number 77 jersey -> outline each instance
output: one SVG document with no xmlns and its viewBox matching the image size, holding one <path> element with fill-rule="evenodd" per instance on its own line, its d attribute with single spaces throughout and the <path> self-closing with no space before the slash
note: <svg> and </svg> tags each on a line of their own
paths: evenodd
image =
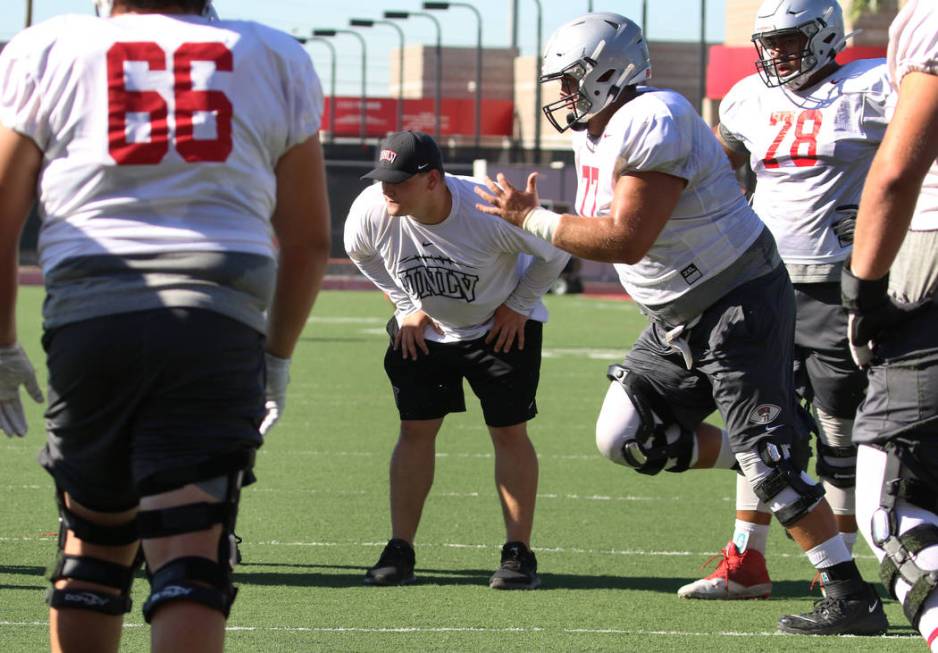
<svg viewBox="0 0 938 653">
<path fill-rule="evenodd" d="M 276 202 L 275 164 L 288 149 L 315 134 L 319 130 L 323 99 L 320 84 L 307 53 L 290 35 L 247 21 L 211 21 L 195 15 L 127 14 L 108 19 L 75 15 L 60 16 L 19 33 L 0 54 L 0 123 L 32 139 L 44 153 L 40 182 L 40 258 L 45 272 L 69 257 L 104 254 L 125 255 L 187 251 L 233 251 L 272 256 L 269 220 Z"/>
<path fill-rule="evenodd" d="M 885 131 L 894 101 L 883 59 L 853 61 L 845 65 L 816 85 L 796 92 L 783 88 L 767 88 L 756 74 L 737 83 L 722 101 L 720 108 L 721 131 L 742 142 L 750 153 L 750 164 L 756 176 L 756 187 L 752 200 L 752 207 L 773 233 L 784 261 L 789 265 L 822 265 L 838 263 L 849 254 L 851 242 L 837 226 L 841 220 L 855 215 L 866 174 Z"/>
</svg>

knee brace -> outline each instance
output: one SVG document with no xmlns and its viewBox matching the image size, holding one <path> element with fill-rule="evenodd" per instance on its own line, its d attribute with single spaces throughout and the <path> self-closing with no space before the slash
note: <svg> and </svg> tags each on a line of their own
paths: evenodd
<svg viewBox="0 0 938 653">
<path fill-rule="evenodd" d="M 821 409 L 817 408 L 817 416 L 821 426 L 817 444 L 817 452 L 818 456 L 815 468 L 817 476 L 823 481 L 837 488 L 846 489 L 854 488 L 856 484 L 856 446 L 852 445 L 851 436 L 853 420 L 835 417 L 826 413 Z"/>
<path fill-rule="evenodd" d="M 791 457 L 790 447 L 786 445 L 778 445 L 768 440 L 761 440 L 757 446 L 756 452 L 738 454 L 738 459 L 745 475 L 750 482 L 755 493 L 763 503 L 767 504 L 781 524 L 787 528 L 793 525 L 814 508 L 825 494 L 824 488 L 819 484 L 814 483 L 800 470 Z"/>
<path fill-rule="evenodd" d="M 218 545 L 218 562 L 200 556 L 186 556 L 169 561 L 155 571 L 147 570 L 152 592 L 143 606 L 144 619 L 149 623 L 158 609 L 168 603 L 181 600 L 196 602 L 222 613 L 227 618 L 237 593 L 232 581 L 232 559 L 235 550 L 232 544 L 243 470 L 229 474 L 226 478 L 226 496 L 220 503 L 198 503 L 157 510 L 141 511 L 138 515 L 138 529 L 142 539 L 167 537 L 204 530 L 218 524 L 223 525 Z"/>
<path fill-rule="evenodd" d="M 893 598 L 897 598 L 895 586 L 900 577 L 911 586 L 903 602 L 903 612 L 917 630 L 926 599 L 938 588 L 938 570 L 924 569 L 918 565 L 916 557 L 923 549 L 938 546 L 938 526 L 928 523 L 918 525 L 901 534 L 898 533 L 895 505 L 897 499 L 901 497 L 916 505 L 927 504 L 934 510 L 936 488 L 914 480 L 901 478 L 903 465 L 900 451 L 903 445 L 892 441 L 883 447 L 887 455 L 885 464 L 884 483 L 880 493 L 880 506 L 873 514 L 871 520 L 871 531 L 873 543 L 885 552 L 880 568 L 881 581 Z"/>
<path fill-rule="evenodd" d="M 67 587 L 61 588 L 51 587 L 47 595 L 47 602 L 51 608 L 60 609 L 70 608 L 86 610 L 111 615 L 119 615 L 129 612 L 132 606 L 130 591 L 137 562 L 129 567 L 88 556 L 74 556 L 63 553 L 68 529 L 84 542 L 106 546 L 123 546 L 134 543 L 138 538 L 135 520 L 116 526 L 106 526 L 94 523 L 77 515 L 66 507 L 62 490 L 57 488 L 57 500 L 60 523 L 57 560 L 49 579 L 53 583 L 62 580 L 75 580 L 98 584 L 118 590 L 118 595 L 93 589 Z"/>
<path fill-rule="evenodd" d="M 627 464 L 643 474 L 654 475 L 661 471 L 682 472 L 689 468 L 693 455 L 694 433 L 679 424 L 667 404 L 645 379 L 619 365 L 611 365 L 607 372 L 608 378 L 622 386 L 640 418 L 640 424 L 636 436 L 625 441 L 622 446 L 622 453 Z"/>
</svg>

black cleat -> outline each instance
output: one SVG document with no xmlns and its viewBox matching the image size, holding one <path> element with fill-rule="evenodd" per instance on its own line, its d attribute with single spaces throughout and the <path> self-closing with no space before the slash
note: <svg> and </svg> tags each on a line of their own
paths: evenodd
<svg viewBox="0 0 938 653">
<path fill-rule="evenodd" d="M 537 561 L 535 555 L 522 542 L 508 542 L 503 546 L 501 554 L 501 565 L 490 578 L 489 586 L 493 589 L 509 590 L 524 589 L 535 589 L 540 586 L 540 580 L 537 574 Z"/>
<path fill-rule="evenodd" d="M 413 547 L 406 541 L 399 539 L 391 539 L 385 547 L 377 563 L 367 571 L 363 581 L 365 585 L 374 586 L 394 586 L 412 584 L 417 580 L 414 574 L 415 554 Z"/>
<path fill-rule="evenodd" d="M 884 634 L 888 627 L 881 600 L 873 587 L 865 582 L 859 592 L 845 593 L 833 582 L 825 590 L 827 596 L 815 602 L 811 612 L 800 615 L 789 615 L 781 617 L 778 627 L 779 631 L 790 634 L 813 635 L 845 635 L 874 636 Z"/>
</svg>

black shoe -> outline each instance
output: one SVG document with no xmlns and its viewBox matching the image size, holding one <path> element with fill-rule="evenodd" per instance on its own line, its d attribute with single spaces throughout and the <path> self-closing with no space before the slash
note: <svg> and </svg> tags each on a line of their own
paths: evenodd
<svg viewBox="0 0 938 653">
<path fill-rule="evenodd" d="M 392 586 L 412 584 L 417 580 L 414 574 L 415 554 L 413 547 L 406 541 L 399 539 L 392 539 L 386 545 L 377 563 L 367 571 L 363 581 L 365 585 L 378 586 Z"/>
<path fill-rule="evenodd" d="M 534 589 L 540 586 L 540 580 L 537 574 L 537 561 L 535 555 L 522 542 L 508 542 L 503 546 L 501 554 L 501 565 L 490 578 L 489 587 L 495 589 L 511 590 L 518 589 Z"/>
<path fill-rule="evenodd" d="M 871 636 L 884 634 L 888 627 L 888 622 L 884 613 L 881 600 L 873 587 L 865 582 L 861 590 L 850 593 L 845 592 L 840 583 L 832 583 L 825 588 L 825 597 L 815 602 L 811 612 L 800 615 L 790 615 L 781 617 L 778 627 L 781 632 L 792 634 L 819 635 L 854 635 Z"/>
</svg>

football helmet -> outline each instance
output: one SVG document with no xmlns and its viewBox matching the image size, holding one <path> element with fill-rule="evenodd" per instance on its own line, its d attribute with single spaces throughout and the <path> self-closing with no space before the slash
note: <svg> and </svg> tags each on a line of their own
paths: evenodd
<svg viewBox="0 0 938 653">
<path fill-rule="evenodd" d="M 113 0 L 93 0 L 94 7 L 97 15 L 103 17 L 109 17 L 113 7 Z M 205 0 L 201 15 L 212 20 L 218 20 L 219 17 L 212 4 L 212 0 Z"/>
<path fill-rule="evenodd" d="M 758 55 L 755 65 L 764 83 L 770 88 L 781 86 L 794 90 L 802 88 L 816 72 L 831 62 L 844 47 L 846 39 L 842 10 L 837 0 L 765 0 L 758 9 L 752 39 Z M 797 39 L 790 47 L 784 47 L 785 39 Z"/>
<path fill-rule="evenodd" d="M 584 15 L 558 28 L 551 36 L 544 50 L 539 83 L 558 81 L 562 84 L 561 99 L 542 106 L 542 110 L 550 122 L 560 133 L 570 128 L 579 129 L 585 128 L 586 121 L 614 101 L 625 87 L 640 84 L 651 77 L 651 66 L 648 48 L 640 27 L 628 18 L 614 13 L 598 12 Z M 565 111 L 564 120 L 558 120 L 556 113 Z"/>
</svg>

